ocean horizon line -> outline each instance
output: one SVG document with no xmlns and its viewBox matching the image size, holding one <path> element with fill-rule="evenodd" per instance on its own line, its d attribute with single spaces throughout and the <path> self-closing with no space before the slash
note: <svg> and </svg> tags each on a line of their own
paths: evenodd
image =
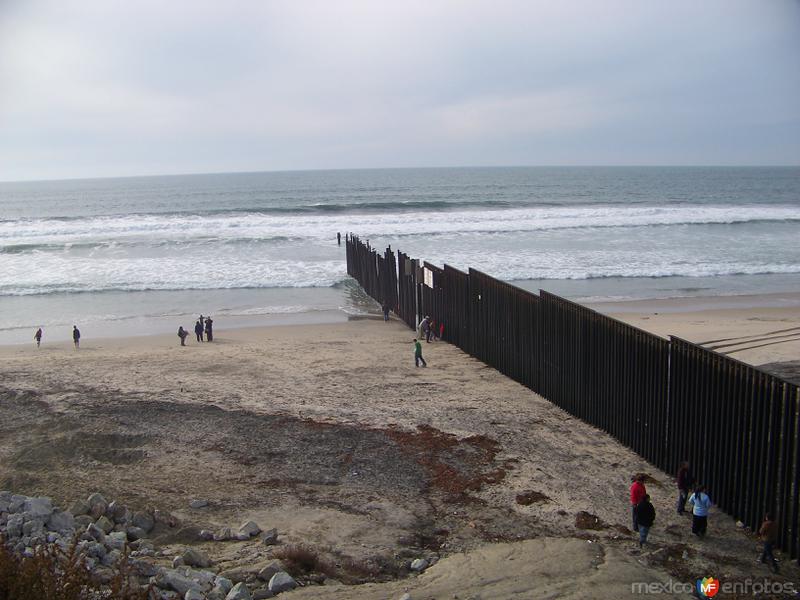
<svg viewBox="0 0 800 600">
<path fill-rule="evenodd" d="M 541 169 L 746 169 L 799 169 L 800 164 L 684 164 L 654 164 L 550 164 L 528 165 L 485 165 L 409 166 L 349 167 L 278 169 L 219 171 L 150 173 L 121 175 L 98 175 L 36 179 L 32 178 L 16 179 L 0 179 L 0 184 L 51 183 L 141 179 L 239 175 L 250 175 L 308 173 L 342 173 L 364 171 L 400 171 L 484 169 L 488 170 Z"/>
</svg>

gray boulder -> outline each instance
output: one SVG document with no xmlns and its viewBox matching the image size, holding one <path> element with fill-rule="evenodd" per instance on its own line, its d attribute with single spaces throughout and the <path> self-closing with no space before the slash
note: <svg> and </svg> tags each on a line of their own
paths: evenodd
<svg viewBox="0 0 800 600">
<path fill-rule="evenodd" d="M 195 499 L 190 502 L 190 507 L 194 509 L 204 508 L 205 507 L 209 504 L 208 500 L 204 499 Z"/>
<path fill-rule="evenodd" d="M 148 533 L 154 528 L 155 524 L 155 520 L 153 516 L 146 512 L 140 511 L 135 512 L 132 518 L 132 525 L 141 529 Z"/>
<path fill-rule="evenodd" d="M 264 545 L 268 546 L 276 544 L 278 540 L 278 532 L 276 527 L 265 532 L 262 538 Z"/>
<path fill-rule="evenodd" d="M 75 517 L 74 516 L 75 528 L 78 529 L 84 529 L 90 524 L 94 522 L 90 515 L 80 515 Z"/>
<path fill-rule="evenodd" d="M 102 543 L 105 539 L 105 532 L 99 527 L 94 523 L 90 523 L 87 527 L 85 532 L 88 537 Z"/>
<path fill-rule="evenodd" d="M 274 560 L 266 565 L 258 572 L 257 577 L 263 581 L 269 582 L 274 575 L 279 572 L 285 571 L 285 567 L 279 560 Z"/>
<path fill-rule="evenodd" d="M 75 519 L 71 513 L 61 511 L 57 509 L 49 516 L 47 523 L 47 528 L 52 531 L 63 531 L 75 529 Z"/>
<path fill-rule="evenodd" d="M 230 528 L 222 528 L 213 537 L 214 541 L 226 541 L 231 539 L 231 532 Z"/>
<path fill-rule="evenodd" d="M 126 529 L 127 537 L 128 535 L 129 540 L 134 541 L 142 539 L 147 536 L 147 532 L 143 528 L 133 526 Z"/>
<path fill-rule="evenodd" d="M 101 516 L 96 522 L 95 524 L 106 534 L 110 533 L 114 528 L 114 523 L 109 519 L 105 516 Z"/>
<path fill-rule="evenodd" d="M 241 535 L 246 535 L 248 538 L 256 535 L 261 532 L 260 527 L 253 521 L 248 521 L 242 525 L 239 529 L 238 533 Z"/>
<path fill-rule="evenodd" d="M 92 507 L 86 501 L 82 500 L 75 500 L 72 504 L 68 510 L 75 517 L 83 515 L 88 515 Z"/>
<path fill-rule="evenodd" d="M 6 534 L 8 538 L 12 539 L 21 537 L 23 529 L 24 519 L 21 514 L 13 514 L 8 517 L 8 520 L 6 526 Z"/>
<path fill-rule="evenodd" d="M 111 532 L 106 536 L 105 541 L 106 546 L 110 548 L 118 550 L 122 550 L 127 542 L 127 534 L 124 532 Z"/>
<path fill-rule="evenodd" d="M 188 591 L 193 590 L 202 593 L 205 591 L 204 587 L 200 582 L 196 581 L 190 577 L 185 575 L 178 570 L 172 569 L 162 569 L 154 579 L 154 584 L 161 588 L 173 590 L 184 597 Z"/>
<path fill-rule="evenodd" d="M 269 589 L 272 593 L 276 594 L 296 588 L 298 584 L 289 574 L 284 571 L 281 571 L 272 576 L 269 582 Z"/>
<path fill-rule="evenodd" d="M 195 590 L 188 590 L 184 596 L 184 600 L 206 600 L 206 596 L 203 594 Z"/>
<path fill-rule="evenodd" d="M 194 567 L 207 568 L 211 566 L 212 562 L 206 554 L 193 548 L 188 548 L 182 553 L 181 557 L 183 560 L 184 564 Z"/>
<path fill-rule="evenodd" d="M 27 499 L 24 504 L 24 511 L 29 514 L 31 518 L 38 518 L 45 520 L 50 516 L 53 511 L 51 499 L 47 497 L 33 497 Z"/>
<path fill-rule="evenodd" d="M 105 514 L 108 507 L 108 503 L 102 495 L 98 493 L 92 493 L 87 499 L 87 503 L 89 504 L 90 508 L 89 514 L 96 519 Z"/>
<path fill-rule="evenodd" d="M 214 583 L 216 588 L 224 590 L 223 596 L 227 595 L 228 592 L 232 589 L 234 584 L 231 580 L 224 577 L 219 574 L 215 579 Z"/>
<path fill-rule="evenodd" d="M 242 581 L 234 586 L 226 596 L 224 600 L 252 600 L 251 594 L 246 586 Z"/>
<path fill-rule="evenodd" d="M 410 568 L 411 570 L 417 572 L 421 572 L 425 570 L 429 565 L 428 560 L 418 558 L 411 562 Z"/>
<path fill-rule="evenodd" d="M 269 587 L 264 587 L 253 591 L 252 600 L 263 600 L 272 598 L 276 595 L 267 588 Z"/>
</svg>

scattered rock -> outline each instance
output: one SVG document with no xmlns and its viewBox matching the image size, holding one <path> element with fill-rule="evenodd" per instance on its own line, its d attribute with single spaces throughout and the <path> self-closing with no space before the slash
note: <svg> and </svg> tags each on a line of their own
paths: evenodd
<svg viewBox="0 0 800 600">
<path fill-rule="evenodd" d="M 155 519 L 150 513 L 139 511 L 134 513 L 131 521 L 133 526 L 142 529 L 145 533 L 149 533 L 155 527 Z"/>
<path fill-rule="evenodd" d="M 195 590 L 188 590 L 184 596 L 184 600 L 206 600 L 206 596 L 203 594 Z"/>
<path fill-rule="evenodd" d="M 399 599 L 400 600 L 412 600 L 412 596 L 408 593 L 404 593 Z"/>
<path fill-rule="evenodd" d="M 221 528 L 213 537 L 214 541 L 226 541 L 231 539 L 231 528 Z"/>
<path fill-rule="evenodd" d="M 127 537 L 128 535 L 129 540 L 134 541 L 142 539 L 147 536 L 147 532 L 143 528 L 133 526 L 126 529 Z"/>
<path fill-rule="evenodd" d="M 76 526 L 75 518 L 73 516 L 70 512 L 65 512 L 55 509 L 47 520 L 47 528 L 53 531 L 61 531 L 74 530 Z"/>
<path fill-rule="evenodd" d="M 204 508 L 205 507 L 209 504 L 208 500 L 204 499 L 195 499 L 190 502 L 190 507 L 194 509 Z"/>
<path fill-rule="evenodd" d="M 260 527 L 253 521 L 248 521 L 242 525 L 239 529 L 238 533 L 241 535 L 245 535 L 249 538 L 256 535 L 261 532 Z"/>
<path fill-rule="evenodd" d="M 118 550 L 122 550 L 125 546 L 127 542 L 127 534 L 124 532 L 111 532 L 106 536 L 105 540 L 105 544 L 110 548 Z"/>
<path fill-rule="evenodd" d="M 91 523 L 87 526 L 85 534 L 90 538 L 102 543 L 105 539 L 105 532 L 99 527 L 95 523 Z"/>
<path fill-rule="evenodd" d="M 285 570 L 285 567 L 280 561 L 276 560 L 269 563 L 265 566 L 258 572 L 257 577 L 263 581 L 269 582 L 273 576 L 277 573 Z"/>
<path fill-rule="evenodd" d="M 95 519 L 96 519 L 105 514 L 108 507 L 108 503 L 102 495 L 98 493 L 93 493 L 87 498 L 87 502 L 90 507 L 89 514 Z"/>
<path fill-rule="evenodd" d="M 248 589 L 244 583 L 240 582 L 235 585 L 230 591 L 225 598 L 225 600 L 252 600 L 252 597 Z"/>
<path fill-rule="evenodd" d="M 192 548 L 188 548 L 182 553 L 181 557 L 183 560 L 184 564 L 195 567 L 206 568 L 210 567 L 212 563 L 208 556 L 202 552 Z"/>
<path fill-rule="evenodd" d="M 263 543 L 267 546 L 274 545 L 278 542 L 278 531 L 276 527 L 265 532 L 262 538 Z"/>
<path fill-rule="evenodd" d="M 44 497 L 35 497 L 29 498 L 24 502 L 24 511 L 29 514 L 30 518 L 41 518 L 45 520 L 50 516 L 53 511 L 52 504 L 50 498 Z"/>
<path fill-rule="evenodd" d="M 96 526 L 103 530 L 104 533 L 107 534 L 111 532 L 114 528 L 114 524 L 106 516 L 102 516 L 95 522 Z"/>
<path fill-rule="evenodd" d="M 186 565 L 182 556 L 175 556 L 172 561 L 172 567 L 173 569 L 177 569 L 180 567 Z"/>
<path fill-rule="evenodd" d="M 252 600 L 263 600 L 272 598 L 276 595 L 267 588 L 269 587 L 264 587 L 253 591 Z"/>
<path fill-rule="evenodd" d="M 72 504 L 68 510 L 75 517 L 83 515 L 87 515 L 90 511 L 91 507 L 86 501 L 82 500 L 75 500 Z"/>
<path fill-rule="evenodd" d="M 272 576 L 269 582 L 269 590 L 274 594 L 278 594 L 285 591 L 293 589 L 298 586 L 297 582 L 287 573 L 284 571 L 280 571 Z M 225 600 L 231 600 L 229 598 Z"/>
<path fill-rule="evenodd" d="M 429 560 L 419 558 L 411 562 L 410 568 L 411 570 L 417 572 L 421 572 L 425 570 L 429 565 Z"/>
</svg>

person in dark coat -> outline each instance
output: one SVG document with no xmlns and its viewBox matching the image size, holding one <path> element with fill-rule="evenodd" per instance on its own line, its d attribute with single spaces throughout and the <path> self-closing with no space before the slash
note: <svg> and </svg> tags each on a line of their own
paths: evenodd
<svg viewBox="0 0 800 600">
<path fill-rule="evenodd" d="M 36 342 L 37 348 L 40 347 L 42 337 L 43 333 L 41 328 L 38 328 L 34 336 L 34 338 Z"/>
<path fill-rule="evenodd" d="M 649 531 L 653 524 L 655 519 L 655 510 L 650 500 L 649 494 L 646 494 L 641 501 L 636 507 L 636 518 L 639 529 L 639 544 L 640 548 L 646 543 Z"/>
<path fill-rule="evenodd" d="M 206 339 L 209 343 L 213 341 L 213 321 L 210 316 L 205 319 L 205 327 Z"/>
<path fill-rule="evenodd" d="M 778 532 L 777 523 L 773 519 L 770 513 L 766 513 L 758 535 L 763 543 L 763 549 L 760 562 L 765 563 L 768 558 L 773 571 L 777 574 L 779 570 L 777 561 L 773 553 L 773 545 L 777 542 L 778 536 Z"/>
<path fill-rule="evenodd" d="M 204 328 L 203 324 L 201 320 L 198 320 L 195 325 L 194 329 L 198 343 L 203 341 L 203 334 Z"/>
<path fill-rule="evenodd" d="M 73 329 L 73 333 L 72 331 L 74 345 L 77 350 L 79 347 L 81 334 L 79 329 L 74 324 Z"/>
<path fill-rule="evenodd" d="M 684 461 L 681 464 L 677 473 L 677 486 L 679 493 L 677 504 L 677 513 L 681 515 L 685 513 L 685 506 L 689 495 L 689 491 L 694 483 L 694 478 L 690 470 L 688 462 Z"/>
<path fill-rule="evenodd" d="M 185 340 L 187 336 L 188 338 L 189 333 L 181 326 L 180 325 L 177 334 L 180 339 L 181 346 L 185 346 Z"/>
</svg>

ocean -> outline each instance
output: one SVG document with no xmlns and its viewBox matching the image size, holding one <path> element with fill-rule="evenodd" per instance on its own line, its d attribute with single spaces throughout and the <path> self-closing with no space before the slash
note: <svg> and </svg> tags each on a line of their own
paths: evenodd
<svg viewBox="0 0 800 600">
<path fill-rule="evenodd" d="M 635 299 L 800 292 L 800 168 L 522 167 L 518 168 L 446 168 L 246 173 L 33 182 L 0 183 L 0 334 L 4 343 L 29 342 L 36 327 L 43 326 L 46 340 L 67 339 L 73 324 L 78 324 L 85 338 L 173 332 L 179 324 L 191 329 L 198 314 L 213 315 L 217 329 L 270 323 L 331 322 L 374 311 L 376 307 L 346 275 L 344 242 L 338 247 L 335 234 L 353 232 L 379 249 L 389 245 L 418 258 L 463 269 L 473 267 L 531 290 L 544 289 L 583 302 Z"/>
</svg>

